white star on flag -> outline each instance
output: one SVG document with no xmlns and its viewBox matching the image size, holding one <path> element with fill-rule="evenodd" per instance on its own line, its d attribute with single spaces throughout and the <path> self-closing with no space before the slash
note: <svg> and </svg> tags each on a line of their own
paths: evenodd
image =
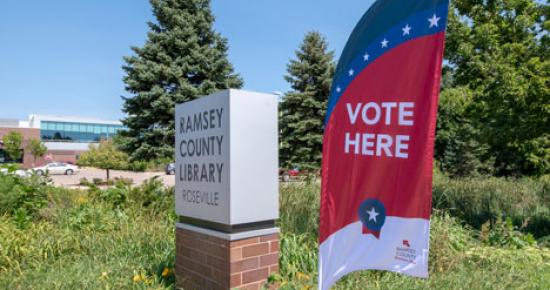
<svg viewBox="0 0 550 290">
<path fill-rule="evenodd" d="M 410 32 L 412 27 L 411 27 L 407 24 L 403 29 L 402 27 L 403 32 L 403 36 L 408 35 L 410 35 Z"/>
<path fill-rule="evenodd" d="M 438 22 L 440 19 L 440 17 L 437 17 L 435 13 L 432 17 L 433 18 L 429 18 L 428 21 L 430 22 L 430 26 L 429 27 L 431 28 L 435 26 L 436 27 L 438 27 Z"/>
<path fill-rule="evenodd" d="M 352 69 L 350 69 L 348 73 L 349 73 L 350 76 L 353 76 L 354 74 L 354 70 Z"/>
<path fill-rule="evenodd" d="M 384 38 L 382 42 L 381 41 L 382 48 L 383 48 L 387 47 L 389 42 L 388 40 Z"/>
<path fill-rule="evenodd" d="M 375 224 L 377 222 L 376 219 L 376 217 L 380 214 L 376 212 L 374 207 L 372 207 L 370 211 L 367 211 L 367 213 L 369 216 L 369 221 L 372 220 L 374 220 Z"/>
<path fill-rule="evenodd" d="M 341 92 L 341 88 L 339 87 L 337 87 L 336 90 L 339 94 Z"/>
<path fill-rule="evenodd" d="M 370 57 L 371 56 L 367 53 L 366 53 L 363 58 L 364 58 L 364 61 L 368 61 Z"/>
</svg>

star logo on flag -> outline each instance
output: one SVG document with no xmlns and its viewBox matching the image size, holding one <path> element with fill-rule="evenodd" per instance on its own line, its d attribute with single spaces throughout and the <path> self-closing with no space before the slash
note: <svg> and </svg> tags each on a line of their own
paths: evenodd
<svg viewBox="0 0 550 290">
<path fill-rule="evenodd" d="M 380 232 L 385 222 L 386 216 L 386 210 L 382 202 L 377 199 L 367 199 L 360 205 L 358 214 L 363 225 L 363 234 L 371 234 L 378 238 L 379 238 Z"/>
<path fill-rule="evenodd" d="M 367 211 L 367 213 L 369 216 L 369 221 L 374 220 L 374 223 L 376 223 L 376 218 L 379 214 L 379 212 L 378 214 L 373 206 L 370 211 Z"/>
<path fill-rule="evenodd" d="M 381 47 L 383 48 L 386 48 L 388 45 L 389 42 L 385 37 L 381 43 Z"/>
</svg>

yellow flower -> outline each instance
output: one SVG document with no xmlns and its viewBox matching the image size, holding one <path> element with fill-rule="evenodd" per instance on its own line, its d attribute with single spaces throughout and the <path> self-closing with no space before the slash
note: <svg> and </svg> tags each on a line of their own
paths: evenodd
<svg viewBox="0 0 550 290">
<path fill-rule="evenodd" d="M 106 278 L 108 274 L 107 272 L 102 272 L 101 277 L 102 278 Z"/>
<path fill-rule="evenodd" d="M 306 274 L 301 272 L 297 272 L 297 274 L 296 275 L 299 280 L 308 280 L 311 278 Z"/>
<path fill-rule="evenodd" d="M 170 270 L 170 269 L 165 267 L 163 270 L 161 275 L 163 276 L 161 277 L 165 277 L 169 276 L 171 271 Z"/>
<path fill-rule="evenodd" d="M 136 284 L 137 283 L 141 281 L 142 279 L 141 275 L 137 274 L 138 275 L 134 275 L 133 280 Z"/>
</svg>

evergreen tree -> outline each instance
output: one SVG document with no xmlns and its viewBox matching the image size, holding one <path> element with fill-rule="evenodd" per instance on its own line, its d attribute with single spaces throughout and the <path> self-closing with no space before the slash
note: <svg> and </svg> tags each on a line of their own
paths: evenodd
<svg viewBox="0 0 550 290">
<path fill-rule="evenodd" d="M 123 98 L 124 102 L 123 111 L 128 115 L 122 122 L 128 129 L 122 133 L 123 149 L 130 154 L 132 160 L 148 160 L 158 158 L 173 158 L 174 146 L 174 114 L 175 104 L 195 99 L 222 89 L 242 87 L 242 80 L 234 71 L 227 58 L 228 43 L 226 39 L 213 30 L 214 17 L 210 7 L 210 0 L 150 0 L 157 23 L 149 23 L 150 30 L 144 47 L 131 47 L 135 55 L 124 58 L 126 63 L 123 68 L 127 74 L 124 80 L 127 90 L 132 96 Z"/>
<path fill-rule="evenodd" d="M 326 112 L 330 88 L 335 68 L 333 60 L 333 52 L 328 52 L 328 44 L 324 37 L 318 32 L 311 32 L 306 35 L 304 40 L 296 54 L 297 59 L 291 60 L 287 67 L 288 75 L 284 78 L 290 83 L 292 91 L 285 95 L 280 105 L 282 116 L 280 120 L 281 140 L 280 156 L 283 166 L 289 167 L 296 166 L 308 170 L 319 168 L 322 154 L 323 123 Z"/>
<path fill-rule="evenodd" d="M 481 143 L 480 130 L 473 125 L 471 120 L 467 118 L 467 111 L 471 104 L 472 100 L 472 93 L 468 88 L 462 87 L 446 89 L 441 93 L 439 104 L 437 127 L 437 131 L 435 143 L 435 157 L 439 164 L 441 170 L 453 177 L 470 176 L 474 175 L 492 173 L 492 165 L 487 144 Z"/>
</svg>

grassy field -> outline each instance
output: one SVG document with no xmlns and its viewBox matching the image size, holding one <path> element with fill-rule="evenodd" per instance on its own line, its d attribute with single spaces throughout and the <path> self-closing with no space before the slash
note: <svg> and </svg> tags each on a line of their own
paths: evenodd
<svg viewBox="0 0 550 290">
<path fill-rule="evenodd" d="M 151 181 L 139 187 L 120 184 L 109 190 L 92 189 L 86 192 L 57 189 L 39 180 L 27 181 L 0 175 L 0 289 L 173 289 L 174 221 L 172 190 L 163 188 L 159 182 Z M 550 222 L 547 213 L 550 206 L 548 182 L 528 180 L 451 180 L 439 176 L 434 183 L 434 205 L 436 209 L 432 221 L 430 260 L 430 278 L 426 280 L 410 278 L 386 272 L 372 271 L 357 272 L 346 277 L 337 285 L 337 289 L 550 289 L 550 251 L 545 234 Z M 319 189 L 317 184 L 305 185 L 281 185 L 281 226 L 282 231 L 280 274 L 271 278 L 283 289 L 314 289 L 316 284 Z M 478 202 L 487 205 L 474 208 L 467 206 Z M 508 199 L 513 199 L 513 206 L 508 206 Z M 534 226 L 529 223 L 533 220 L 537 221 Z"/>
</svg>

